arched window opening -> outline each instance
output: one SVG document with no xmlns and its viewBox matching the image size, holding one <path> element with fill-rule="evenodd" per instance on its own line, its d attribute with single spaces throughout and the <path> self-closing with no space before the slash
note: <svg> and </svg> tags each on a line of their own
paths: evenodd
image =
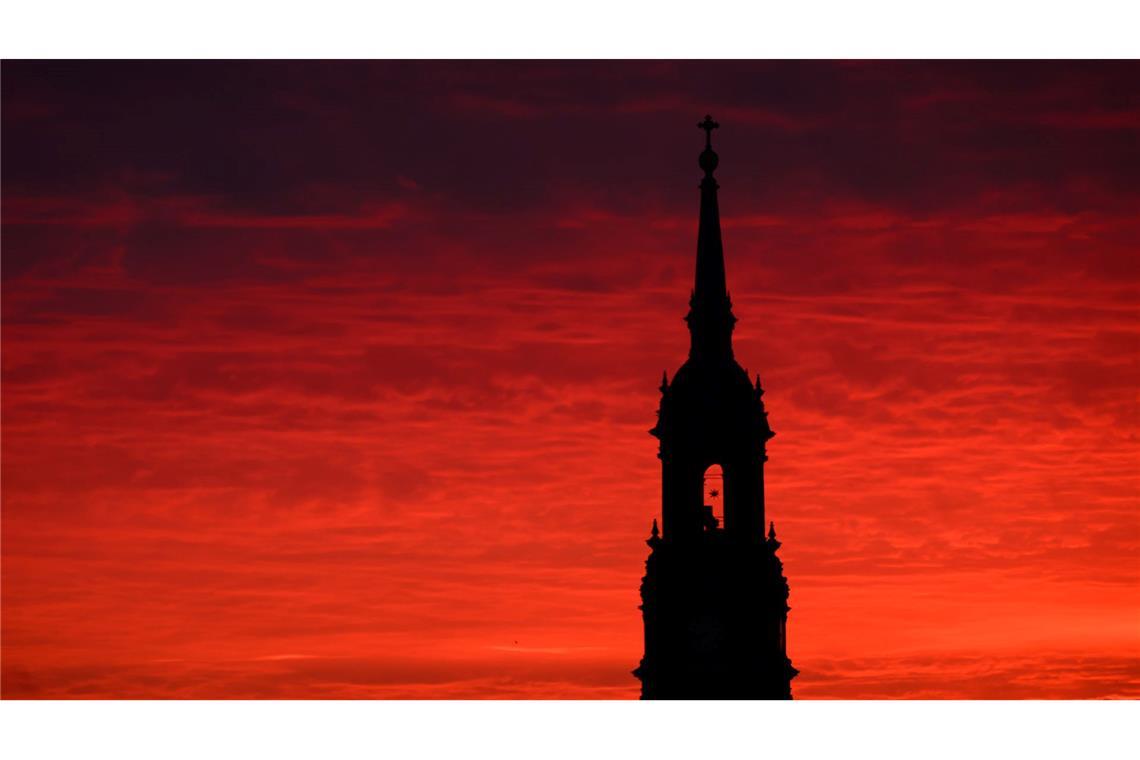
<svg viewBox="0 0 1140 760">
<path fill-rule="evenodd" d="M 703 476 L 703 508 L 704 522 L 706 530 L 714 530 L 724 525 L 724 480 L 721 465 L 714 464 L 707 468 Z"/>
</svg>

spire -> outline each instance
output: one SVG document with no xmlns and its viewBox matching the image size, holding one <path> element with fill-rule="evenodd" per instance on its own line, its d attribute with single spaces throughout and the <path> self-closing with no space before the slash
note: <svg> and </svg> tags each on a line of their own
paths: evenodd
<svg viewBox="0 0 1140 760">
<path fill-rule="evenodd" d="M 699 165 L 706 172 L 701 184 L 701 201 L 699 223 L 696 277 L 694 299 L 713 302 L 726 298 L 727 292 L 717 196 L 718 185 L 713 174 L 719 163 L 718 155 L 713 151 L 711 144 L 711 134 L 713 130 L 719 128 L 719 124 L 706 115 L 705 120 L 696 126 L 706 132 L 706 146 L 699 159 Z"/>
<path fill-rule="evenodd" d="M 698 163 L 705 173 L 700 185 L 701 193 L 695 283 L 687 318 L 692 336 L 690 355 L 694 358 L 732 358 L 731 334 L 735 321 L 727 291 L 717 195 L 718 185 L 713 175 L 720 160 L 711 145 L 711 132 L 720 125 L 707 115 L 697 126 L 706 132 L 706 144 Z"/>
</svg>

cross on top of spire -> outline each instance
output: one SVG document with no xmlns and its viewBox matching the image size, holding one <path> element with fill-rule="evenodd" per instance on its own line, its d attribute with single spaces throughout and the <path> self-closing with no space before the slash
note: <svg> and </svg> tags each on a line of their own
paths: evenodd
<svg viewBox="0 0 1140 760">
<path fill-rule="evenodd" d="M 715 182 L 711 177 L 719 162 L 718 156 L 713 150 L 711 146 L 711 131 L 720 127 L 719 123 L 713 121 L 710 115 L 706 115 L 703 121 L 697 124 L 698 128 L 703 129 L 706 133 L 706 145 L 704 150 L 699 157 L 699 164 L 705 173 L 707 182 L 715 189 Z"/>
<path fill-rule="evenodd" d="M 706 114 L 704 120 L 697 125 L 697 127 L 706 131 L 706 148 L 711 149 L 711 131 L 720 127 L 719 123 L 713 121 L 711 115 Z"/>
</svg>

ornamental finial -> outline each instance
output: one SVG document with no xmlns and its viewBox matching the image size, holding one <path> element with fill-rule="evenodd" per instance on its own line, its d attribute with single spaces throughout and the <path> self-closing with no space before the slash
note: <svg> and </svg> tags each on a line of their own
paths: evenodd
<svg viewBox="0 0 1140 760">
<path fill-rule="evenodd" d="M 704 151 L 700 154 L 699 161 L 699 165 L 704 171 L 707 177 L 711 178 L 713 173 L 717 167 L 719 160 L 718 156 L 713 150 L 711 146 L 711 131 L 720 127 L 719 123 L 713 121 L 710 115 L 706 115 L 705 119 L 696 126 L 706 132 L 706 145 Z"/>
<path fill-rule="evenodd" d="M 697 127 L 706 131 L 706 149 L 711 150 L 711 131 L 720 127 L 719 123 L 713 121 L 711 115 L 706 115 L 704 120 L 697 125 Z"/>
</svg>

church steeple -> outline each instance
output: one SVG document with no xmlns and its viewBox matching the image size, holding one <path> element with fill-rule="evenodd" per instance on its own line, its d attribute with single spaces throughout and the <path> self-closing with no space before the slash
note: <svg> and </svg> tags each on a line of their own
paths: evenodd
<svg viewBox="0 0 1140 760">
<path fill-rule="evenodd" d="M 717 195 L 718 185 L 713 175 L 720 160 L 711 145 L 711 132 L 720 125 L 707 115 L 697 126 L 706 132 L 706 144 L 698 163 L 705 173 L 700 186 L 701 192 L 695 282 L 690 303 L 690 312 L 686 317 L 691 335 L 690 356 L 695 359 L 717 361 L 732 360 L 731 335 L 736 319 L 732 312 L 727 288 Z"/>
<path fill-rule="evenodd" d="M 731 337 L 735 320 L 728 295 L 714 172 L 719 160 L 711 145 L 711 131 L 719 126 L 708 116 L 698 126 L 706 132 L 706 145 L 700 157 L 702 180 L 695 283 L 687 319 L 691 337 L 690 356 L 671 377 L 662 377 L 657 423 L 649 433 L 658 439 L 662 473 L 661 523 L 654 522 L 641 593 L 646 652 L 635 674 L 642 681 L 642 698 L 789 699 L 795 670 L 785 652 L 788 587 L 777 552 L 779 545 L 773 529 L 765 540 L 764 468 L 771 431 L 758 376 L 755 385 L 733 356 Z M 705 496 L 721 497 L 723 520 L 715 518 Z M 709 477 L 719 478 L 717 490 L 709 489 Z"/>
</svg>

